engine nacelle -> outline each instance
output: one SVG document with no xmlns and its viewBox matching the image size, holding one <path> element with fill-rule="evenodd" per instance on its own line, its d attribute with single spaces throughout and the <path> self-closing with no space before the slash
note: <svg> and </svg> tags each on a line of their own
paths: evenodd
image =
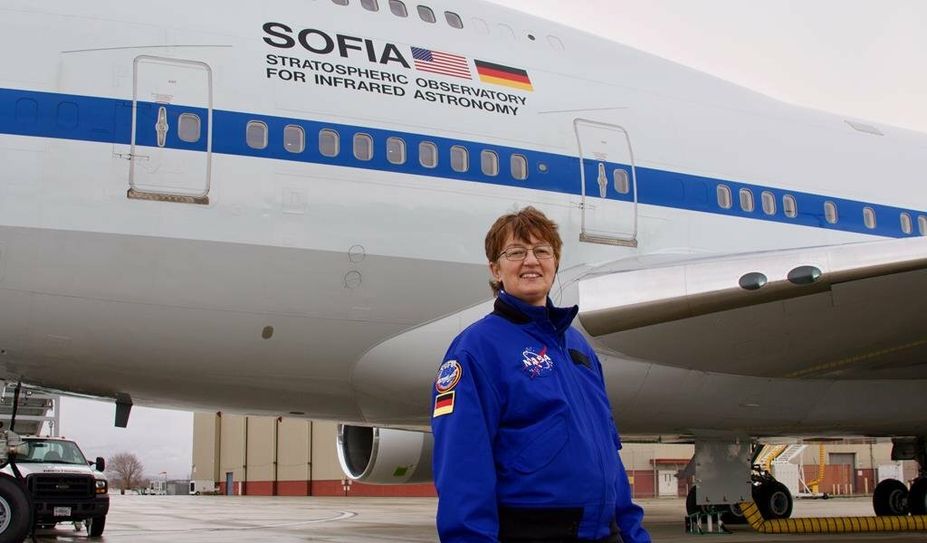
<svg viewBox="0 0 927 543">
<path fill-rule="evenodd" d="M 371 427 L 339 425 L 338 432 L 338 459 L 345 474 L 353 480 L 374 484 L 424 483 L 433 481 L 432 463 L 433 437 L 431 433 Z"/>
</svg>

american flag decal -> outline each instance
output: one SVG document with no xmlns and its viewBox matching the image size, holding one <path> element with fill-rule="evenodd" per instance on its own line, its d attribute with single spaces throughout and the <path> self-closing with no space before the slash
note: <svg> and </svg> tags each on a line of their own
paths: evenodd
<svg viewBox="0 0 927 543">
<path fill-rule="evenodd" d="M 411 47 L 416 70 L 468 79 L 472 79 L 467 59 L 462 56 L 423 48 Z"/>
</svg>

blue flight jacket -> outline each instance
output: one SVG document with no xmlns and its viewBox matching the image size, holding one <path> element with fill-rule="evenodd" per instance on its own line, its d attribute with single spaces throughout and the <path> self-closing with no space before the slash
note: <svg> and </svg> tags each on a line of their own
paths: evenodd
<svg viewBox="0 0 927 543">
<path fill-rule="evenodd" d="M 563 511 L 576 513 L 569 525 L 573 530 L 562 539 L 596 540 L 607 537 L 617 528 L 624 543 L 650 542 L 650 536 L 641 526 L 643 510 L 632 502 L 628 478 L 618 453 L 621 446 L 604 385 L 601 365 L 591 346 L 577 330 L 569 327 L 579 308 L 555 308 L 548 298 L 547 307 L 531 306 L 502 291 L 493 312 L 466 329 L 452 342 L 436 377 L 433 393 L 434 474 L 439 496 L 437 526 L 442 543 L 498 542 L 505 535 L 507 519 L 516 518 L 518 524 L 537 524 L 529 535 L 543 538 L 545 519 L 561 519 Z"/>
</svg>

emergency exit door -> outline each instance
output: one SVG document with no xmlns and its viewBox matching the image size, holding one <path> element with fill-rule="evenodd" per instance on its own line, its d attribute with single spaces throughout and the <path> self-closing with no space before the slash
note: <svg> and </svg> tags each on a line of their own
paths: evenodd
<svg viewBox="0 0 927 543">
<path fill-rule="evenodd" d="M 210 67 L 202 62 L 143 55 L 135 58 L 134 66 L 131 143 L 129 157 L 129 197 L 148 199 L 159 199 L 195 203 L 208 203 L 211 167 L 212 121 L 212 80 Z"/>
<path fill-rule="evenodd" d="M 636 175 L 630 137 L 627 131 L 620 126 L 577 118 L 574 123 L 580 161 L 580 172 L 582 217 L 580 241 L 636 247 L 637 243 L 637 196 Z"/>
</svg>

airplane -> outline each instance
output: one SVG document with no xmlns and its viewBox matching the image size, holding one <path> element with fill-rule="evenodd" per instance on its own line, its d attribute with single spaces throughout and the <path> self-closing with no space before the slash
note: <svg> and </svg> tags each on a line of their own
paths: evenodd
<svg viewBox="0 0 927 543">
<path fill-rule="evenodd" d="M 581 307 L 577 322 L 600 355 L 617 425 L 624 438 L 695 442 L 698 504 L 734 504 L 751 496 L 766 503 L 764 514 L 788 516 L 771 505 L 786 499 L 775 481 L 748 482 L 756 441 L 780 436 L 864 435 L 894 438 L 893 458 L 917 460 L 921 472 L 910 490 L 898 480 L 876 492 L 878 514 L 923 514 L 927 505 L 927 421 L 922 413 L 927 343 L 919 295 L 925 285 L 927 135 L 793 106 L 675 63 L 556 23 L 482 1 L 328 0 L 228 4 L 166 0 L 153 11 L 130 3 L 9 0 L 0 9 L 0 195 L 0 378 L 116 402 L 117 425 L 126 425 L 132 404 L 340 420 L 339 456 L 349 477 L 375 484 L 430 480 L 430 387 L 450 339 L 492 307 L 481 237 L 497 215 L 531 204 L 559 223 L 565 246 L 553 300 Z"/>
</svg>

